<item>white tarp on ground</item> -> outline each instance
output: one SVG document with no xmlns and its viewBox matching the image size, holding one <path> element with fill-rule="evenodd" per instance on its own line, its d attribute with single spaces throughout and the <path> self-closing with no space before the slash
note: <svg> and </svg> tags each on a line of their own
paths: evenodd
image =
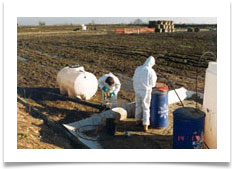
<svg viewBox="0 0 234 169">
<path fill-rule="evenodd" d="M 172 104 L 180 101 L 178 97 L 179 95 L 180 98 L 182 102 L 183 100 L 191 98 L 192 96 L 196 94 L 196 92 L 188 90 L 183 87 L 182 87 L 178 89 L 175 89 L 178 95 L 178 96 L 176 94 L 174 90 L 170 90 L 168 93 L 168 104 Z M 202 99 L 203 98 L 203 94 L 202 93 L 198 93 L 198 97 Z"/>
</svg>

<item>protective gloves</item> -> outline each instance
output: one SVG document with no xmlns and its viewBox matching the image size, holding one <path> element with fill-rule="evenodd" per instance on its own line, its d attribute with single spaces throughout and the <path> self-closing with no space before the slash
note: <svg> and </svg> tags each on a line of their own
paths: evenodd
<svg viewBox="0 0 234 169">
<path fill-rule="evenodd" d="M 113 92 L 109 94 L 111 95 L 110 96 L 111 98 L 115 96 L 115 93 Z"/>
<path fill-rule="evenodd" d="M 103 86 L 102 89 L 102 91 L 107 92 L 109 89 L 105 86 Z"/>
</svg>

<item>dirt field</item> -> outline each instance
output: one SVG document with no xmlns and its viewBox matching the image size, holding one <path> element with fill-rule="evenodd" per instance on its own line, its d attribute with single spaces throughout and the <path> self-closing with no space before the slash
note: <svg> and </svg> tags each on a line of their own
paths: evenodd
<svg viewBox="0 0 234 169">
<path fill-rule="evenodd" d="M 26 110 L 25 106 L 19 103 L 17 105 L 17 123 L 18 121 L 17 130 L 17 148 L 20 149 L 55 149 L 68 148 L 72 148 L 72 147 L 69 143 L 69 141 L 63 138 L 64 137 L 60 135 L 56 133 L 55 133 L 47 126 L 43 124 L 43 120 L 32 117 L 31 115 L 26 112 Z"/>
<path fill-rule="evenodd" d="M 17 81 L 18 93 L 22 98 L 27 98 L 27 102 L 37 107 L 50 118 L 59 123 L 68 123 L 86 118 L 96 113 L 99 113 L 99 110 L 80 105 L 72 102 L 49 97 L 39 91 L 59 93 L 56 81 L 56 76 L 59 70 L 68 65 L 81 64 L 86 70 L 95 74 L 97 78 L 105 73 L 112 72 L 118 76 L 122 84 L 119 94 L 119 103 L 120 105 L 134 100 L 134 96 L 131 78 L 137 66 L 143 64 L 146 59 L 149 55 L 153 55 L 156 59 L 156 66 L 154 66 L 158 76 L 158 82 L 167 82 L 164 77 L 170 78 L 176 87 L 183 87 L 190 90 L 195 90 L 195 80 L 197 63 L 203 52 L 210 51 L 216 54 L 217 50 L 217 43 L 216 45 L 217 33 L 214 31 L 206 31 L 195 33 L 184 32 L 143 34 L 119 35 L 113 33 L 113 28 L 97 27 L 96 30 L 81 31 L 73 32 L 74 26 L 67 27 L 36 27 L 31 28 L 27 27 L 18 27 L 17 50 Z M 49 144 L 43 144 L 49 142 L 38 138 L 47 136 L 49 140 L 53 140 L 53 131 L 50 129 L 47 130 L 41 121 L 34 119 L 25 113 L 24 109 L 18 103 L 18 148 L 72 148 L 65 139 L 60 145 L 54 141 L 50 141 Z M 164 145 L 160 143 L 155 143 L 155 139 L 158 134 L 167 140 L 171 140 L 172 129 L 169 125 L 168 129 L 158 130 L 150 129 L 150 133 L 155 133 L 150 137 L 142 132 L 137 132 L 136 136 L 122 139 L 116 139 L 117 141 L 134 142 L 135 137 L 139 138 L 140 141 L 145 139 L 147 143 L 143 148 L 171 148 L 171 144 Z M 204 88 L 204 76 L 208 61 L 217 59 L 210 54 L 205 60 L 201 60 L 199 67 L 199 79 L 198 88 L 199 92 L 203 92 Z M 89 102 L 101 104 L 101 92 L 99 89 L 95 96 Z M 34 135 L 36 145 L 27 147 L 30 143 L 26 141 L 29 137 L 24 135 Z M 122 126 L 129 124 L 132 127 L 133 121 L 129 118 Z M 128 146 L 122 148 L 139 148 L 137 144 L 132 147 Z M 33 126 L 33 120 L 36 120 L 37 127 Z M 46 131 L 49 133 L 43 135 L 40 131 Z M 21 127 L 24 123 L 27 122 L 26 127 Z M 170 108 L 171 113 L 176 106 Z M 121 148 L 114 146 L 108 148 Z"/>
</svg>

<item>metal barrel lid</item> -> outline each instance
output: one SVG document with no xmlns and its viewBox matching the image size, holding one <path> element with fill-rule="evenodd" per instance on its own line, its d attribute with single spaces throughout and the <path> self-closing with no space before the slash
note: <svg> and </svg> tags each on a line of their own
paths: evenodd
<svg viewBox="0 0 234 169">
<path fill-rule="evenodd" d="M 184 107 L 176 109 L 173 113 L 173 116 L 180 119 L 189 120 L 198 120 L 205 117 L 205 113 L 202 111 L 198 109 L 191 107 Z"/>
</svg>

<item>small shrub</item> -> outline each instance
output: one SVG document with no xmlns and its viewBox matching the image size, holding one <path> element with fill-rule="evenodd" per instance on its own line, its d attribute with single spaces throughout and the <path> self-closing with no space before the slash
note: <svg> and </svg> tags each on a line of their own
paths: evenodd
<svg viewBox="0 0 234 169">
<path fill-rule="evenodd" d="M 27 138 L 27 135 L 23 133 L 19 133 L 17 134 L 19 139 L 22 139 Z"/>
</svg>

